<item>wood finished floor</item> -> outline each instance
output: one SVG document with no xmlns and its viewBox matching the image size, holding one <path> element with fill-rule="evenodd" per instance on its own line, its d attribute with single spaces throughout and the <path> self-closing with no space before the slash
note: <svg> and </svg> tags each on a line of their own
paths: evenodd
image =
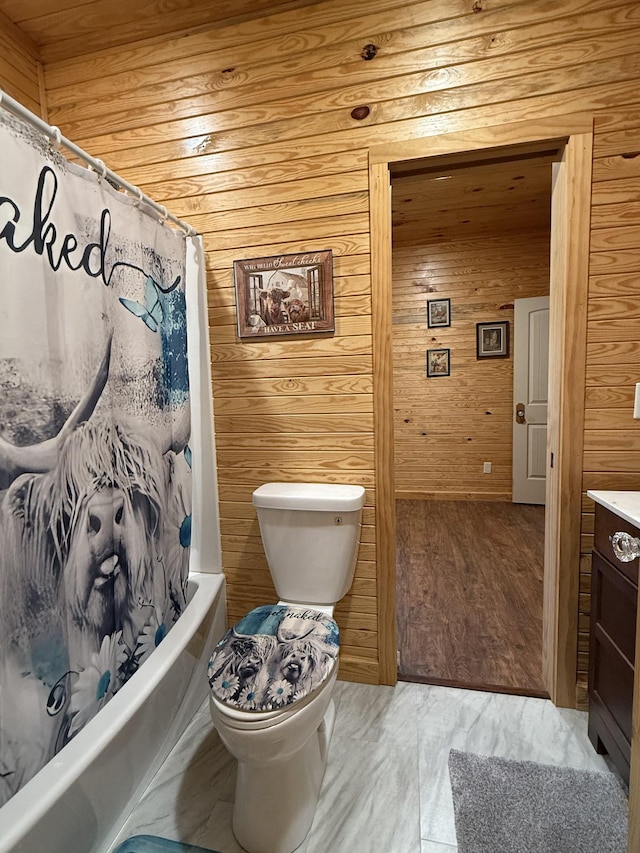
<svg viewBox="0 0 640 853">
<path fill-rule="evenodd" d="M 400 679 L 546 697 L 541 675 L 544 527 L 544 507 L 499 502 L 398 500 L 396 504 L 397 526 L 397 611 Z"/>
</svg>

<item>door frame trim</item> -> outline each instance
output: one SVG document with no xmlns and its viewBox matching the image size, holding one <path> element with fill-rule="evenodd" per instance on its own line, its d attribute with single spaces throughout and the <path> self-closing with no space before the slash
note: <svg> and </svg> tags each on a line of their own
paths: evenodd
<svg viewBox="0 0 640 853">
<path fill-rule="evenodd" d="M 550 142 L 564 143 L 571 155 L 568 159 L 567 183 L 570 189 L 558 250 L 564 259 L 560 304 L 565 312 L 558 339 L 565 335 L 557 377 L 559 449 L 554 453 L 557 502 L 553 506 L 557 532 L 553 548 L 545 559 L 545 608 L 543 636 L 545 660 L 543 678 L 554 705 L 576 707 L 578 600 L 582 475 L 582 429 L 576 438 L 576 424 L 584 423 L 584 394 L 593 116 L 590 112 L 511 123 L 435 136 L 396 140 L 369 149 L 374 418 L 379 669 L 380 684 L 397 683 L 395 567 L 395 509 L 393 443 L 392 287 L 391 256 L 391 163 L 437 157 L 482 161 L 487 150 Z M 566 341 L 567 331 L 575 331 L 577 341 Z"/>
</svg>

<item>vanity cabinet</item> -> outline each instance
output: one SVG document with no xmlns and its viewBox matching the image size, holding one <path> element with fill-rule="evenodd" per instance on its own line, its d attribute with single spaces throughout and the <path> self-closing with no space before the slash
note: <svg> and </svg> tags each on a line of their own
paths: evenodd
<svg viewBox="0 0 640 853">
<path fill-rule="evenodd" d="M 590 740 L 598 752 L 608 754 L 628 785 L 629 779 L 635 658 L 635 643 L 638 585 L 638 556 L 625 562 L 618 557 L 626 548 L 632 556 L 640 538 L 640 528 L 601 505 L 596 504 L 592 573 L 589 672 L 589 715 L 588 732 Z"/>
</svg>

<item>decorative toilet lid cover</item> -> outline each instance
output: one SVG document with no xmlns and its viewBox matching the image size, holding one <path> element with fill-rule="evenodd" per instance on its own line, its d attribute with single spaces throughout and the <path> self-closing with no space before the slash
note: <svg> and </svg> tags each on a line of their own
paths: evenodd
<svg viewBox="0 0 640 853">
<path fill-rule="evenodd" d="M 212 690 L 217 699 L 226 704 L 247 711 L 265 711 L 279 709 L 298 701 L 319 687 L 331 673 L 335 665 L 339 649 L 339 631 L 336 622 L 325 614 L 309 608 L 286 605 L 264 605 L 253 610 L 228 631 L 216 646 L 208 665 L 208 678 Z"/>
</svg>

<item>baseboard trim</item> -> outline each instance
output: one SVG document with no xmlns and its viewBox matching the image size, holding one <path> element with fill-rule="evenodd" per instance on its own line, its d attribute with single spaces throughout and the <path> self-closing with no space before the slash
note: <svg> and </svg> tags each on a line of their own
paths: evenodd
<svg viewBox="0 0 640 853">
<path fill-rule="evenodd" d="M 539 698 L 549 699 L 549 694 L 545 691 L 534 688 L 518 687 L 507 685 L 496 685 L 481 683 L 469 683 L 464 681 L 438 678 L 425 677 L 398 672 L 398 680 L 401 681 L 430 685 L 456 688 L 479 691 Z"/>
<path fill-rule="evenodd" d="M 396 500 L 418 500 L 433 501 L 437 500 L 464 501 L 481 501 L 512 502 L 512 492 L 475 492 L 471 493 L 467 492 L 425 492 L 395 489 L 395 496 Z"/>
</svg>

